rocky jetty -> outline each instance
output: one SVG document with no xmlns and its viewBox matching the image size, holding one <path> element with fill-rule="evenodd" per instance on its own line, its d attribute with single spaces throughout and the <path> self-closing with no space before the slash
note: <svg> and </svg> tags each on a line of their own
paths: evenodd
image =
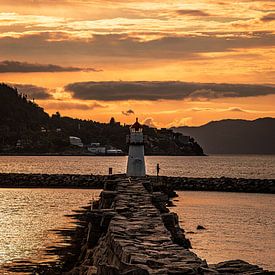
<svg viewBox="0 0 275 275">
<path fill-rule="evenodd" d="M 190 242 L 185 238 L 183 230 L 179 227 L 177 215 L 170 212 L 166 206 L 168 199 L 167 194 L 155 191 L 154 183 L 148 180 L 121 178 L 114 177 L 106 182 L 99 201 L 94 201 L 91 211 L 87 214 L 88 224 L 87 233 L 83 237 L 81 252 L 73 268 L 62 273 L 67 275 L 118 274 L 145 274 L 252 274 L 274 274 L 259 267 L 240 260 L 229 261 L 209 266 L 206 261 L 201 259 L 194 253 L 189 250 Z"/>
<path fill-rule="evenodd" d="M 149 178 L 155 182 L 161 183 L 159 185 L 165 186 L 170 189 L 180 191 L 180 190 L 201 191 L 210 191 L 233 192 L 260 193 L 268 193 L 275 194 L 275 179 L 256 179 L 234 178 L 223 177 L 217 178 L 201 178 L 179 177 L 170 177 L 162 176 L 158 178 L 151 176 Z"/>
<path fill-rule="evenodd" d="M 218 178 L 198 178 L 176 177 L 172 177 L 162 176 L 157 178 L 156 176 L 147 176 L 146 179 L 154 183 L 155 189 L 159 185 L 159 191 L 163 191 L 171 195 L 175 194 L 174 190 L 178 191 L 182 190 L 199 191 L 209 191 L 232 192 L 263 193 L 270 193 L 275 194 L 275 179 L 255 179 L 233 178 L 228 178 L 224 177 Z M 80 188 L 103 189 L 105 182 L 109 179 L 111 179 L 115 176 L 126 176 L 124 175 L 90 175 L 68 174 L 33 174 L 11 173 L 0 173 L 0 187 L 11 188 Z"/>
<path fill-rule="evenodd" d="M 108 176 L 94 175 L 57 174 L 35 174 L 13 173 L 0 173 L 0 187 L 9 188 L 81 188 L 86 189 L 84 188 L 95 189 L 103 189 L 104 183 L 108 178 Z"/>
</svg>

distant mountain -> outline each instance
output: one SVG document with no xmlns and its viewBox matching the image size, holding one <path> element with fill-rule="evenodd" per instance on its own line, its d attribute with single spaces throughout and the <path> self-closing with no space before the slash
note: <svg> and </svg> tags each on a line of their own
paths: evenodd
<svg viewBox="0 0 275 275">
<path fill-rule="evenodd" d="M 120 149 L 127 153 L 128 149 L 126 142 L 126 137 L 129 133 L 129 125 L 121 125 L 112 118 L 109 123 L 101 123 L 90 120 L 83 120 L 66 117 L 61 116 L 58 112 L 50 116 L 40 107 L 26 96 L 19 91 L 5 84 L 0 84 L 0 154 L 88 154 L 88 148 L 91 143 L 99 143 L 103 146 L 110 149 L 115 148 Z M 184 137 L 180 134 L 176 134 L 171 130 L 165 129 L 157 130 L 144 125 L 143 129 L 146 139 L 145 153 L 148 155 L 203 155 L 203 150 L 197 142 L 193 139 Z M 77 148 L 69 143 L 69 136 L 79 137 L 84 144 L 83 148 Z"/>
<path fill-rule="evenodd" d="M 191 127 L 185 126 L 172 129 L 176 132 L 179 132 L 185 135 L 189 135 L 195 138 L 202 147 L 203 147 L 206 154 L 275 154 L 275 118 L 260 118 L 252 121 L 237 119 L 230 119 L 218 121 L 214 121 L 198 127 Z"/>
</svg>

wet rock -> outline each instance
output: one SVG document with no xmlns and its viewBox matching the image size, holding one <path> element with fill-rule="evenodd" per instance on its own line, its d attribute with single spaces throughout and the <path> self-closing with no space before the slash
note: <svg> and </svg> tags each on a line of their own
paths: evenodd
<svg viewBox="0 0 275 275">
<path fill-rule="evenodd" d="M 196 229 L 199 230 L 206 230 L 206 228 L 204 226 L 200 225 L 198 225 Z"/>
<path fill-rule="evenodd" d="M 246 275 L 253 274 L 274 274 L 274 272 L 271 272 L 263 270 L 263 269 L 256 265 L 249 264 L 249 263 L 242 260 L 229 260 L 231 261 L 227 261 L 219 263 L 215 265 L 211 265 L 211 268 L 217 271 L 219 275 L 220 274 L 248 274 Z"/>
</svg>

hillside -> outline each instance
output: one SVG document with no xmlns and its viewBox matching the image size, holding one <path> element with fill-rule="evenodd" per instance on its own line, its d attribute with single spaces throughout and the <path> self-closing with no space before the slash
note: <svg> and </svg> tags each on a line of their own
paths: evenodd
<svg viewBox="0 0 275 275">
<path fill-rule="evenodd" d="M 46 125 L 50 117 L 40 107 L 31 101 L 27 100 L 27 96 L 20 93 L 16 90 L 4 84 L 0 84 L 0 126 L 8 126 L 9 130 L 13 132 L 28 130 L 34 130 L 41 125 Z"/>
<path fill-rule="evenodd" d="M 115 148 L 120 149 L 127 153 L 126 135 L 129 134 L 129 126 L 125 125 L 123 126 L 111 119 L 109 123 L 101 123 L 90 120 L 85 120 L 75 119 L 68 117 L 62 117 L 59 113 L 49 116 L 42 108 L 15 89 L 5 84 L 0 84 L 0 154 L 88 154 L 87 148 L 92 143 L 99 143 L 107 148 Z M 158 130 L 144 125 L 144 132 L 146 139 L 145 153 L 148 155 L 203 155 L 203 149 L 192 139 L 187 140 L 183 136 L 174 134 L 173 131 L 165 129 Z M 75 136 L 80 138 L 84 145 L 83 149 L 75 146 L 69 144 L 69 136 Z"/>
<path fill-rule="evenodd" d="M 176 132 L 179 132 L 185 135 L 192 135 L 201 145 L 207 154 L 275 154 L 275 118 L 262 118 L 251 121 L 238 119 L 236 120 L 230 120 L 232 119 L 217 121 L 213 121 L 207 124 L 197 127 L 191 127 L 185 126 L 172 129 Z"/>
</svg>

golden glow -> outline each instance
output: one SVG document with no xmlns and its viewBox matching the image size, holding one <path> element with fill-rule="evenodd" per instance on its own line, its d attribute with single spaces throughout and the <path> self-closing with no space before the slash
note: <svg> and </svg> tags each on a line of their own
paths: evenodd
<svg viewBox="0 0 275 275">
<path fill-rule="evenodd" d="M 54 64 L 67 67 L 95 68 L 101 71 L 46 72 L 34 73 L 0 73 L 0 82 L 31 84 L 48 88 L 53 97 L 47 100 L 36 100 L 50 113 L 58 111 L 65 115 L 107 122 L 113 116 L 122 122 L 130 123 L 134 117 L 122 115 L 122 111 L 132 109 L 144 121 L 148 119 L 158 127 L 178 125 L 199 125 L 208 121 L 226 118 L 239 118 L 252 119 L 265 116 L 275 116 L 275 95 L 255 97 L 244 97 L 213 99 L 207 101 L 173 100 L 147 101 L 122 101 L 102 102 L 72 99 L 70 94 L 64 92 L 63 87 L 69 83 L 87 81 L 119 81 L 156 80 L 160 81 L 177 80 L 188 82 L 237 83 L 258 84 L 274 84 L 275 74 L 275 24 L 274 15 L 275 5 L 273 0 L 260 1 L 200 0 L 195 2 L 190 0 L 168 1 L 163 2 L 151 0 L 136 1 L 110 0 L 91 1 L 81 0 L 40 1 L 22 0 L 0 0 L 0 61 L 11 60 L 31 63 Z"/>
</svg>

